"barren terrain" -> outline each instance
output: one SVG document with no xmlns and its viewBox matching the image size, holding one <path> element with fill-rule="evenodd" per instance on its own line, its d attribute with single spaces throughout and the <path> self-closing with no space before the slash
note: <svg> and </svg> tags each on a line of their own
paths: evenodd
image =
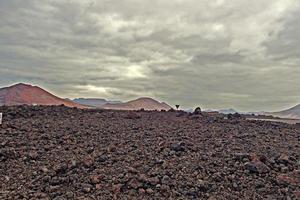
<svg viewBox="0 0 300 200">
<path fill-rule="evenodd" d="M 4 106 L 5 105 L 9 106 L 20 105 L 63 105 L 70 107 L 86 108 L 88 107 L 71 101 L 66 99 L 61 98 L 52 94 L 45 90 L 37 86 L 33 86 L 28 84 L 20 83 L 8 87 L 0 88 L 0 106 Z"/>
<path fill-rule="evenodd" d="M 238 117 L 223 118 L 205 115 L 193 115 L 181 112 L 152 112 L 85 110 L 60 106 L 40 107 L 18 106 L 20 107 L 0 107 L 0 112 L 4 113 L 3 124 L 0 128 L 0 199 L 141 199 L 207 199 L 211 200 L 228 199 L 300 199 L 300 130 L 297 126 L 275 122 L 251 121 Z"/>
</svg>

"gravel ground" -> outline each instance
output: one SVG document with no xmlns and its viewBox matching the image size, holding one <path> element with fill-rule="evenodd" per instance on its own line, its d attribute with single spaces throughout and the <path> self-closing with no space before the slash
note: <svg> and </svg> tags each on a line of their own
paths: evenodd
<svg viewBox="0 0 300 200">
<path fill-rule="evenodd" d="M 60 106 L 54 107 L 38 107 L 21 106 L 17 107 L 0 107 L 0 112 L 3 112 L 3 123 L 0 127 L 0 199 L 127 199 L 207 199 L 212 200 L 233 199 L 300 199 L 300 130 L 299 126 L 274 122 L 254 121 L 249 121 L 238 116 L 232 116 L 228 119 L 221 116 L 211 116 L 207 114 L 194 115 L 182 112 L 161 112 L 82 110 Z"/>
</svg>

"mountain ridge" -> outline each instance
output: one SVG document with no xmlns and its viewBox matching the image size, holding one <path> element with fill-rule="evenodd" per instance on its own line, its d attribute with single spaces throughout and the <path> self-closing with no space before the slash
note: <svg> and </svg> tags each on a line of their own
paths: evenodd
<svg viewBox="0 0 300 200">
<path fill-rule="evenodd" d="M 164 102 L 160 102 L 152 98 L 148 97 L 141 97 L 137 99 L 126 102 L 114 101 L 109 101 L 105 99 L 101 98 L 79 98 L 71 100 L 58 97 L 42 88 L 38 86 L 23 83 L 20 83 L 6 87 L 0 88 L 0 106 L 7 105 L 7 106 L 22 105 L 64 105 L 68 107 L 89 108 L 93 108 L 119 110 L 138 110 L 142 109 L 149 110 L 168 110 L 173 108 Z"/>
<path fill-rule="evenodd" d="M 110 103 L 106 104 L 102 106 L 103 109 L 122 110 L 138 110 L 142 109 L 147 110 L 168 110 L 172 108 L 171 106 L 164 102 L 160 102 L 152 98 L 148 97 L 140 97 L 140 98 L 132 100 L 127 102 L 114 104 Z"/>
<path fill-rule="evenodd" d="M 3 105 L 11 106 L 16 105 L 64 105 L 70 107 L 86 108 L 85 106 L 73 102 L 59 97 L 54 95 L 42 88 L 28 84 L 23 83 L 19 83 L 14 85 L 2 88 L 0 88 L 0 106 Z"/>
<path fill-rule="evenodd" d="M 300 104 L 297 105 L 293 107 L 282 111 L 276 112 L 267 113 L 273 116 L 283 118 L 300 119 Z"/>
</svg>

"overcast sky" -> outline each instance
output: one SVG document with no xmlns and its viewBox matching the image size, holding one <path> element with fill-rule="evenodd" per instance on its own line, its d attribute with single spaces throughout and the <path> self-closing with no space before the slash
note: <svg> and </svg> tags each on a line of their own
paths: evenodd
<svg viewBox="0 0 300 200">
<path fill-rule="evenodd" d="M 41 86 L 62 97 L 96 97 L 117 100 L 127 100 L 142 96 L 148 96 L 167 102 L 172 105 L 179 104 L 186 108 L 198 106 L 205 108 L 235 108 L 242 111 L 279 110 L 300 103 L 300 0 L 122 0 L 0 0 L 0 87 L 19 82 L 30 83 Z"/>
</svg>

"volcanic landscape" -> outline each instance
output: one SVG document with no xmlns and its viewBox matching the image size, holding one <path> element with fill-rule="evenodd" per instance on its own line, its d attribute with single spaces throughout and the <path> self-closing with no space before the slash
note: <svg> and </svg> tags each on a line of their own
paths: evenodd
<svg viewBox="0 0 300 200">
<path fill-rule="evenodd" d="M 0 129 L 0 199 L 130 199 L 207 199 L 211 200 L 232 199 L 300 199 L 300 130 L 298 126 L 275 122 L 257 121 L 249 121 L 238 115 L 210 115 L 206 113 L 196 113 L 192 114 L 179 111 L 166 112 L 148 111 L 121 111 L 69 108 L 62 106 L 1 106 L 0 111 L 3 115 L 3 123 Z"/>
</svg>

